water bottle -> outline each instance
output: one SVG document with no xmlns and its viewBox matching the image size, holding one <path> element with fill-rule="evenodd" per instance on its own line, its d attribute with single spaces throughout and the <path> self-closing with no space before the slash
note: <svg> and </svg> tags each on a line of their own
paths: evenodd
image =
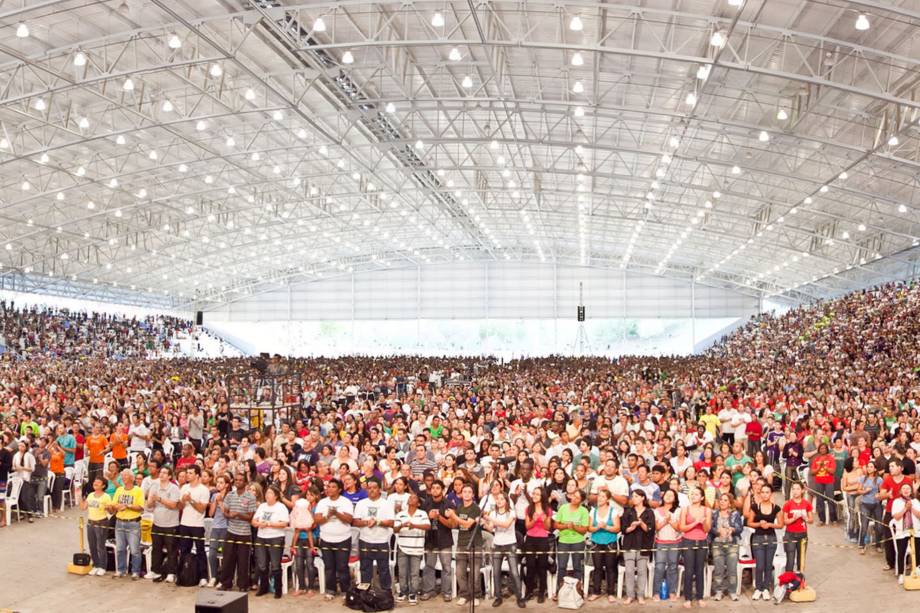
<svg viewBox="0 0 920 613">
<path fill-rule="evenodd" d="M 669 598 L 669 590 L 666 578 L 664 579 L 661 584 L 659 592 L 659 597 L 661 601 L 667 601 Z"/>
</svg>

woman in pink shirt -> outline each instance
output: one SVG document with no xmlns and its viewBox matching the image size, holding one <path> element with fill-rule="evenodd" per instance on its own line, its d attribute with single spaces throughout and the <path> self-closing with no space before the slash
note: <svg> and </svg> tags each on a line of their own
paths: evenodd
<svg viewBox="0 0 920 613">
<path fill-rule="evenodd" d="M 530 502 L 525 514 L 526 535 L 523 547 L 526 564 L 526 593 L 525 600 L 536 595 L 538 603 L 544 603 L 547 589 L 546 584 L 549 546 L 549 533 L 552 528 L 552 509 L 544 498 L 542 488 L 538 487 L 529 494 Z"/>
</svg>

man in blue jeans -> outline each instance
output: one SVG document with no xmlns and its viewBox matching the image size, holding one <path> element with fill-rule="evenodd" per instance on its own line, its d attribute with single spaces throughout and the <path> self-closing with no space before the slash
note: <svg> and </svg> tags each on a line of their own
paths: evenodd
<svg viewBox="0 0 920 613">
<path fill-rule="evenodd" d="M 141 566 L 140 529 L 140 521 L 144 506 L 144 494 L 140 487 L 135 485 L 134 473 L 130 469 L 126 469 L 121 472 L 122 481 L 124 485 L 117 488 L 113 497 L 113 501 L 108 510 L 116 515 L 115 537 L 116 543 L 116 567 L 115 578 L 124 577 L 128 571 L 128 556 L 130 551 L 130 559 L 132 580 L 140 579 Z"/>
</svg>

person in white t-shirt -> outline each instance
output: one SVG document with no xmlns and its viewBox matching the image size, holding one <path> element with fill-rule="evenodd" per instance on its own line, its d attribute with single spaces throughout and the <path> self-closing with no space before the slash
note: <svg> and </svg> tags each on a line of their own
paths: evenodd
<svg viewBox="0 0 920 613">
<path fill-rule="evenodd" d="M 277 599 L 282 597 L 281 559 L 283 551 L 285 534 L 289 520 L 289 513 L 287 508 L 280 500 L 281 496 L 277 487 L 273 485 L 265 489 L 265 500 L 256 510 L 251 521 L 252 525 L 258 529 L 255 547 L 255 556 L 259 586 L 256 596 L 261 596 L 269 592 L 270 575 L 274 582 L 274 597 Z"/>
<path fill-rule="evenodd" d="M 181 517 L 179 525 L 179 545 L 180 559 L 191 551 L 194 544 L 200 587 L 206 586 L 208 579 L 208 572 L 204 538 L 204 516 L 210 500 L 210 490 L 200 482 L 201 468 L 196 464 L 186 466 L 186 474 L 187 482 L 180 488 L 180 499 Z"/>
<path fill-rule="evenodd" d="M 325 484 L 326 497 L 320 500 L 314 514 L 314 521 L 320 528 L 320 547 L 325 569 L 326 589 L 325 600 L 330 601 L 335 598 L 337 584 L 344 595 L 350 588 L 350 576 L 348 568 L 348 561 L 351 549 L 351 527 L 354 511 L 352 503 L 341 495 L 343 487 L 339 479 L 332 479 Z"/>
<path fill-rule="evenodd" d="M 891 511 L 892 521 L 894 527 L 893 534 L 895 541 L 895 568 L 899 584 L 904 584 L 905 562 L 909 555 L 911 535 L 920 531 L 920 502 L 914 496 L 913 486 L 908 482 L 903 482 L 899 488 L 898 497 L 892 503 Z M 915 551 L 920 545 L 914 535 Z"/>
<path fill-rule="evenodd" d="M 360 575 L 362 583 L 371 583 L 373 576 L 373 568 L 376 561 L 381 590 L 389 591 L 393 588 L 389 567 L 389 545 L 393 527 L 394 511 L 392 503 L 382 498 L 379 479 L 371 477 L 365 484 L 368 496 L 355 504 L 353 525 L 359 528 Z"/>
<path fill-rule="evenodd" d="M 515 550 L 517 546 L 515 528 L 516 516 L 506 495 L 503 493 L 494 497 L 494 507 L 492 511 L 484 514 L 484 521 L 486 528 L 494 532 L 492 561 L 493 581 L 496 597 L 492 604 L 494 608 L 502 605 L 501 588 L 502 564 L 503 559 L 507 559 L 510 572 L 511 583 L 513 588 L 512 592 L 519 608 L 525 608 L 526 604 L 523 599 L 517 557 Z"/>
<path fill-rule="evenodd" d="M 619 463 L 616 459 L 611 457 L 606 460 L 604 464 L 603 472 L 596 477 L 591 484 L 590 497 L 589 497 L 591 505 L 596 505 L 597 501 L 597 492 L 605 488 L 611 495 L 610 504 L 618 514 L 622 514 L 626 505 L 628 504 L 629 493 L 629 485 L 625 478 L 619 475 Z"/>
<path fill-rule="evenodd" d="M 430 520 L 427 513 L 419 508 L 419 498 L 417 494 L 410 493 L 407 500 L 407 504 L 395 515 L 394 524 L 394 530 L 397 536 L 397 565 L 400 570 L 400 587 L 397 601 L 403 602 L 407 597 L 410 604 L 417 604 L 420 585 L 419 580 L 420 568 L 424 553 L 425 536 L 431 525 Z"/>
<path fill-rule="evenodd" d="M 128 431 L 130 442 L 129 450 L 132 452 L 141 452 L 146 450 L 152 437 L 150 430 L 141 420 L 139 414 L 134 414 L 131 420 L 131 424 Z"/>
</svg>

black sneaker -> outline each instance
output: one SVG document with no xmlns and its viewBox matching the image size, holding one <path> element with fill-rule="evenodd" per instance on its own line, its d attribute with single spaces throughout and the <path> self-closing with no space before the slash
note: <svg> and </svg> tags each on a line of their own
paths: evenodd
<svg viewBox="0 0 920 613">
<path fill-rule="evenodd" d="M 494 599 L 492 603 L 492 607 L 496 608 L 501 606 L 504 600 L 500 597 L 498 597 Z"/>
<path fill-rule="evenodd" d="M 519 599 L 521 598 L 517 599 L 517 604 L 518 608 L 526 608 L 526 601 L 523 599 Z"/>
</svg>

